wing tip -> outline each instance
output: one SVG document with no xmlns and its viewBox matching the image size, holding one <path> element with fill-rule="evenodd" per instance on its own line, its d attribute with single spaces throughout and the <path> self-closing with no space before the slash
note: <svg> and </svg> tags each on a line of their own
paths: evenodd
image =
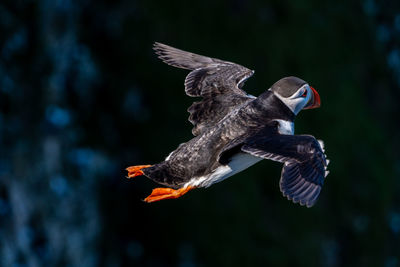
<svg viewBox="0 0 400 267">
<path fill-rule="evenodd" d="M 306 181 L 302 183 L 297 183 L 289 187 L 288 187 L 281 182 L 280 185 L 280 191 L 282 192 L 283 196 L 294 203 L 310 208 L 315 205 L 316 202 L 323 186 L 316 184 L 314 184 Z"/>
<path fill-rule="evenodd" d="M 169 46 L 162 43 L 156 42 L 154 42 L 153 47 L 153 49 L 158 58 L 162 60 L 165 63 L 173 66 L 173 61 L 170 55 L 169 54 L 173 48 Z"/>
<path fill-rule="evenodd" d="M 155 50 L 156 51 L 161 49 L 162 50 L 170 48 L 172 48 L 172 47 L 167 45 L 160 42 L 157 42 L 157 41 L 153 43 L 153 50 Z"/>
<path fill-rule="evenodd" d="M 152 48 L 158 56 L 161 56 L 165 50 L 168 46 L 164 44 L 158 42 L 154 42 Z"/>
<path fill-rule="evenodd" d="M 193 70 L 196 68 L 196 64 L 193 59 L 194 54 L 165 44 L 158 42 L 154 42 L 152 47 L 155 53 L 158 57 L 160 59 L 165 63 L 168 65 L 182 69 Z"/>
</svg>

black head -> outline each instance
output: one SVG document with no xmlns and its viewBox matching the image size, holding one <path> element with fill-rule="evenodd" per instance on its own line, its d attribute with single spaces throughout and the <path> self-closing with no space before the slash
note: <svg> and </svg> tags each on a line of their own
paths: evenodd
<svg viewBox="0 0 400 267">
<path fill-rule="evenodd" d="M 272 91 L 278 94 L 283 97 L 289 97 L 296 93 L 302 86 L 306 84 L 307 83 L 303 80 L 299 78 L 292 76 L 288 77 L 286 77 L 281 79 L 272 85 L 271 90 Z"/>
<path fill-rule="evenodd" d="M 292 77 L 286 77 L 281 79 L 274 84 L 272 86 L 269 90 L 283 102 L 293 113 L 297 115 L 302 109 L 307 109 L 316 108 L 320 106 L 320 98 L 318 93 L 315 89 L 311 87 L 303 80 L 299 78 L 291 76 Z"/>
</svg>

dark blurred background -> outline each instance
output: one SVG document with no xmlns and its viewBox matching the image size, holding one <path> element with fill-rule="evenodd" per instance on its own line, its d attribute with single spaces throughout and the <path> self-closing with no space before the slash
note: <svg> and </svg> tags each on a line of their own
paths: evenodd
<svg viewBox="0 0 400 267">
<path fill-rule="evenodd" d="M 3 0 L 0 4 L 0 266 L 294 266 L 400 266 L 400 119 L 400 2 L 396 0 L 323 1 L 317 0 L 226 1 L 64 0 Z M 257 71 L 244 87 L 250 94 L 259 95 L 281 77 L 293 75 L 303 78 L 319 91 L 323 102 L 320 109 L 302 112 L 297 118 L 296 133 L 310 133 L 325 142 L 331 170 L 316 206 L 310 209 L 294 204 L 283 198 L 279 190 L 280 164 L 265 161 L 211 188 L 193 191 L 180 199 L 148 204 L 141 201 L 158 185 L 143 177 L 132 180 L 125 179 L 127 166 L 160 162 L 180 143 L 191 138 L 191 127 L 186 110 L 194 99 L 185 96 L 183 82 L 187 71 L 172 68 L 158 60 L 151 49 L 155 40 L 190 51 L 239 63 Z"/>
</svg>

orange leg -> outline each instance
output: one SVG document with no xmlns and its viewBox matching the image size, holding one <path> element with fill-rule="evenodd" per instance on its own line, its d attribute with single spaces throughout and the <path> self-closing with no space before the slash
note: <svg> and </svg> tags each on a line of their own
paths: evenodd
<svg viewBox="0 0 400 267">
<path fill-rule="evenodd" d="M 152 193 L 148 197 L 144 199 L 144 201 L 149 203 L 161 200 L 168 199 L 175 199 L 185 194 L 196 187 L 190 186 L 186 187 L 184 187 L 176 190 L 169 188 L 157 188 L 153 189 Z"/>
<path fill-rule="evenodd" d="M 142 170 L 140 169 L 151 167 L 151 165 L 140 165 L 136 166 L 131 166 L 125 169 L 128 171 L 128 175 L 127 178 L 132 178 L 138 176 L 140 176 L 144 174 Z"/>
</svg>

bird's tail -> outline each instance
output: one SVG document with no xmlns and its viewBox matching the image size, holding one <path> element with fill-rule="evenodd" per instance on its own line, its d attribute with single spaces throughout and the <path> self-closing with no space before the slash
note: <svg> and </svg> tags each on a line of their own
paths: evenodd
<svg viewBox="0 0 400 267">
<path fill-rule="evenodd" d="M 188 179 L 183 178 L 176 174 L 176 167 L 174 170 L 174 167 L 169 165 L 166 161 L 160 163 L 152 165 L 142 165 L 132 166 L 125 169 L 129 172 L 127 178 L 132 178 L 143 175 L 157 183 L 170 187 L 177 189 L 181 187 L 188 182 Z"/>
<path fill-rule="evenodd" d="M 168 185 L 167 181 L 169 177 L 165 180 L 166 169 L 167 169 L 165 164 L 156 164 L 155 166 L 149 165 L 143 165 L 131 166 L 127 168 L 128 174 L 127 178 L 132 178 L 138 176 L 145 175 L 151 179 L 159 183 Z M 192 186 L 187 186 L 176 189 L 170 188 L 155 188 L 152 192 L 148 197 L 143 200 L 149 203 L 166 199 L 173 199 L 178 198 L 196 187 Z"/>
</svg>

